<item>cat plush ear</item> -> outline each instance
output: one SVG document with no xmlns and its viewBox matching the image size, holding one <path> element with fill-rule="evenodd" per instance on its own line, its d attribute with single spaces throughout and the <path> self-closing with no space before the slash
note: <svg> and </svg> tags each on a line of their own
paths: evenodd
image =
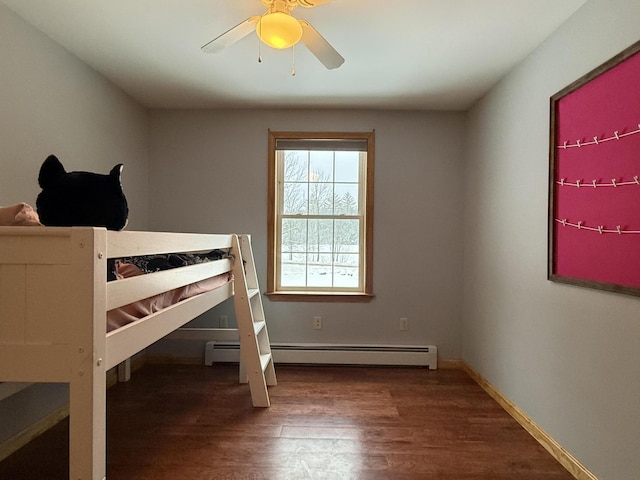
<svg viewBox="0 0 640 480">
<path fill-rule="evenodd" d="M 124 167 L 123 164 L 119 164 L 115 166 L 114 166 L 110 172 L 109 174 L 112 178 L 116 179 L 118 183 L 121 183 L 120 178 L 122 171 Z"/>
<path fill-rule="evenodd" d="M 38 179 L 39 186 L 43 189 L 47 188 L 52 185 L 55 181 L 66 173 L 64 167 L 55 155 L 49 155 L 41 167 Z"/>
</svg>

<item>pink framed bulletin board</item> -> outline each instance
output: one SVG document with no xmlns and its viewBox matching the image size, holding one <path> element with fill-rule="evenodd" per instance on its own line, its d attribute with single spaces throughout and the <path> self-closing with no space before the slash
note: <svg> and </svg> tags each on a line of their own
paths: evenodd
<svg viewBox="0 0 640 480">
<path fill-rule="evenodd" d="M 553 281 L 635 295 L 640 295 L 640 41 L 551 97 L 548 279 Z"/>
</svg>

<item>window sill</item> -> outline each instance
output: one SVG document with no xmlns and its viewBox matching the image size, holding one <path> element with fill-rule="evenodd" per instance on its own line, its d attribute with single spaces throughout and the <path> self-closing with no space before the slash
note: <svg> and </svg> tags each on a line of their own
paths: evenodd
<svg viewBox="0 0 640 480">
<path fill-rule="evenodd" d="M 366 293 L 356 292 L 305 292 L 287 291 L 285 292 L 265 292 L 265 294 L 272 301 L 310 302 L 333 302 L 360 303 L 370 302 L 376 295 Z"/>
</svg>

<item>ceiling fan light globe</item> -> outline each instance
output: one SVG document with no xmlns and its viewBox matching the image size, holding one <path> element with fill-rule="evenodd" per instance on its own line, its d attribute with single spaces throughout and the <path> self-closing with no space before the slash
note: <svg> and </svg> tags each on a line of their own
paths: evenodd
<svg viewBox="0 0 640 480">
<path fill-rule="evenodd" d="M 296 19 L 287 13 L 279 12 L 273 12 L 262 16 L 258 22 L 256 28 L 256 32 L 261 41 L 267 45 L 274 48 L 281 49 L 289 48 L 299 42 L 302 36 L 302 27 Z"/>
</svg>

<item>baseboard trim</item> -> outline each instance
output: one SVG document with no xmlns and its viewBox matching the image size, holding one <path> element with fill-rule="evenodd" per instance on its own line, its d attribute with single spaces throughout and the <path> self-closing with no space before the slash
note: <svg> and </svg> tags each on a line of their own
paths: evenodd
<svg viewBox="0 0 640 480">
<path fill-rule="evenodd" d="M 54 410 L 41 419 L 26 428 L 0 444 L 0 461 L 3 460 L 58 423 L 69 415 L 69 406 L 66 404 Z"/>
<path fill-rule="evenodd" d="M 599 480 L 574 457 L 530 418 L 499 391 L 486 379 L 472 368 L 466 362 L 462 361 L 462 369 L 477 383 L 508 413 L 577 480 Z"/>
<path fill-rule="evenodd" d="M 458 370 L 462 370 L 463 368 L 463 361 L 458 359 L 439 359 L 438 362 L 438 368 L 441 369 Z"/>
</svg>

